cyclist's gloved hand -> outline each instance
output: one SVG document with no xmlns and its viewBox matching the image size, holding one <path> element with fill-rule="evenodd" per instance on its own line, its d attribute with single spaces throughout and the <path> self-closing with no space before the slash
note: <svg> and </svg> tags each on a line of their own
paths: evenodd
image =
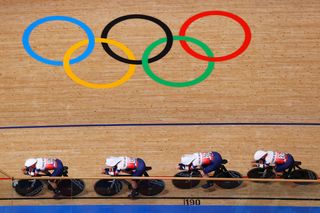
<svg viewBox="0 0 320 213">
<path fill-rule="evenodd" d="M 26 175 L 35 176 L 39 175 L 38 174 L 37 170 L 34 168 L 32 169 L 27 169 L 26 171 Z"/>
<path fill-rule="evenodd" d="M 115 176 L 119 174 L 119 171 L 118 170 L 114 168 L 110 168 L 108 174 L 108 175 L 113 176 Z"/>
<path fill-rule="evenodd" d="M 28 175 L 32 176 L 36 176 L 35 172 L 30 171 L 32 172 L 28 171 L 27 174 Z"/>
<path fill-rule="evenodd" d="M 195 170 L 196 168 L 197 167 L 192 164 L 191 163 L 188 167 L 188 171 Z"/>
<path fill-rule="evenodd" d="M 177 168 L 180 170 L 185 170 L 186 168 L 186 166 L 184 164 L 180 163 L 177 165 Z"/>
<path fill-rule="evenodd" d="M 263 164 L 258 163 L 257 166 L 259 168 L 267 168 L 268 166 L 269 165 Z"/>
<path fill-rule="evenodd" d="M 109 175 L 109 168 L 105 168 L 104 170 L 104 174 Z"/>
</svg>

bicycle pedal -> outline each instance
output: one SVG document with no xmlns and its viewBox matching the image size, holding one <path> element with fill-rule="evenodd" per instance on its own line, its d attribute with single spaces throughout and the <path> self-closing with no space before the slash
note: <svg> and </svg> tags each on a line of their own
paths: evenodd
<svg viewBox="0 0 320 213">
<path fill-rule="evenodd" d="M 139 194 L 139 192 L 135 190 L 134 190 L 127 196 L 131 199 L 137 199 L 137 198 Z"/>
<path fill-rule="evenodd" d="M 212 182 L 208 182 L 200 187 L 202 187 L 202 188 L 206 189 L 211 187 L 215 184 Z"/>
</svg>

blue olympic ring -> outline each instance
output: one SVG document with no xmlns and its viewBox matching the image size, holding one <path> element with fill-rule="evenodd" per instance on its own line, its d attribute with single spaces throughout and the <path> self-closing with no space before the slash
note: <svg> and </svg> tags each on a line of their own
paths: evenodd
<svg viewBox="0 0 320 213">
<path fill-rule="evenodd" d="M 62 61 L 53 60 L 45 58 L 39 55 L 33 51 L 30 45 L 29 40 L 31 32 L 38 26 L 44 23 L 52 21 L 64 21 L 72 23 L 78 26 L 84 30 L 88 37 L 89 42 L 88 45 L 87 49 L 79 56 L 75 58 L 70 61 L 71 64 L 77 63 L 83 60 L 88 57 L 93 50 L 95 45 L 95 38 L 93 33 L 89 27 L 85 24 L 79 20 L 71 17 L 65 16 L 49 16 L 37 20 L 28 26 L 24 32 L 22 40 L 24 48 L 29 55 L 35 59 L 49 65 L 60 66 L 64 65 Z"/>
</svg>

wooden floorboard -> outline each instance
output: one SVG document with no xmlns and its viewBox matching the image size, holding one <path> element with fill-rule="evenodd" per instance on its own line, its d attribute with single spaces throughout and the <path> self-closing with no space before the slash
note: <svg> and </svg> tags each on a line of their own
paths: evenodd
<svg viewBox="0 0 320 213">
<path fill-rule="evenodd" d="M 27 157 L 57 157 L 70 167 L 70 176 L 97 176 L 108 155 L 127 155 L 141 157 L 152 167 L 151 175 L 173 175 L 177 172 L 175 166 L 182 154 L 210 150 L 219 151 L 229 162 L 226 167 L 247 174 L 253 154 L 256 149 L 278 150 L 292 153 L 295 158 L 303 162 L 302 166 L 320 173 L 319 157 L 320 89 L 319 59 L 320 45 L 320 1 L 276 0 L 263 1 L 249 0 L 227 2 L 215 0 L 209 1 L 179 0 L 145 1 L 60 0 L 56 1 L 30 0 L 0 0 L 0 29 L 0 168 L 14 176 L 20 175 L 20 168 Z M 62 68 L 41 63 L 30 57 L 23 48 L 22 35 L 27 26 L 37 19 L 51 15 L 67 15 L 81 20 L 91 28 L 96 37 L 100 36 L 105 25 L 119 16 L 140 13 L 158 18 L 169 26 L 174 35 L 178 35 L 181 26 L 191 15 L 208 10 L 224 10 L 235 14 L 247 21 L 252 33 L 252 40 L 247 50 L 238 57 L 228 61 L 215 63 L 215 70 L 206 80 L 194 86 L 183 88 L 166 87 L 155 82 L 143 71 L 142 65 L 137 65 L 135 73 L 131 79 L 120 87 L 109 89 L 90 89 L 79 85 L 70 80 Z M 186 34 L 206 43 L 216 56 L 228 55 L 240 46 L 245 36 L 239 24 L 224 17 L 210 16 L 193 23 Z M 30 40 L 31 46 L 42 56 L 62 61 L 64 53 L 70 46 L 87 37 L 81 29 L 69 23 L 54 22 L 41 25 L 33 31 Z M 319 198 L 319 186 L 296 187 L 276 184 L 271 187 L 252 183 L 237 190 L 228 191 L 219 189 L 209 193 L 200 189 L 186 192 L 174 189 L 169 182 L 163 197 L 203 196 L 229 196 Z M 162 59 L 150 65 L 157 75 L 171 81 L 188 81 L 202 74 L 208 63 L 192 57 L 181 48 L 179 42 L 175 41 L 171 51 Z M 128 65 L 114 60 L 104 52 L 100 44 L 96 43 L 94 51 L 86 60 L 71 66 L 75 73 L 85 80 L 97 83 L 110 83 L 120 78 L 128 70 Z M 142 20 L 131 20 L 119 24 L 111 30 L 110 37 L 127 45 L 139 59 L 146 47 L 154 41 L 166 35 L 153 23 Z M 89 199 L 59 200 L 1 200 L 8 197 L 20 198 L 12 191 L 10 181 L 0 181 L 0 203 L 9 205 L 73 203 L 77 204 L 96 203 L 115 203 L 182 204 L 182 199 L 170 200 L 140 200 L 136 201 Z M 319 201 L 305 200 L 235 200 L 201 199 L 202 204 L 259 205 L 319 205 Z M 234 125 L 219 126 L 215 125 L 165 126 L 122 126 L 72 127 L 51 128 L 52 125 L 111 124 L 149 124 L 154 123 L 261 123 L 262 125 Z M 314 126 L 300 125 L 263 125 L 265 123 L 314 123 Z M 92 189 L 92 183 L 88 183 L 87 191 L 82 196 L 96 197 Z M 37 126 L 48 126 L 48 128 L 28 128 L 7 129 L 12 126 Z M 159 46 L 152 55 L 157 54 L 163 46 Z M 119 55 L 123 52 L 111 47 Z M 40 196 L 52 196 L 47 192 Z M 195 45 L 191 47 L 201 52 Z M 79 55 L 82 48 L 74 55 Z"/>
</svg>

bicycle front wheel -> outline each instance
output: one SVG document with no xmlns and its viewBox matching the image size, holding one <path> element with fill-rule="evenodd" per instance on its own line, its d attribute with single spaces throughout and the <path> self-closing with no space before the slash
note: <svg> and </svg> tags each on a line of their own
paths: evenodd
<svg viewBox="0 0 320 213">
<path fill-rule="evenodd" d="M 200 182 L 200 180 L 172 180 L 173 185 L 178 188 L 183 189 L 188 189 L 196 187 Z M 173 177 L 201 177 L 201 173 L 198 171 L 183 171 L 178 173 Z"/>
</svg>

